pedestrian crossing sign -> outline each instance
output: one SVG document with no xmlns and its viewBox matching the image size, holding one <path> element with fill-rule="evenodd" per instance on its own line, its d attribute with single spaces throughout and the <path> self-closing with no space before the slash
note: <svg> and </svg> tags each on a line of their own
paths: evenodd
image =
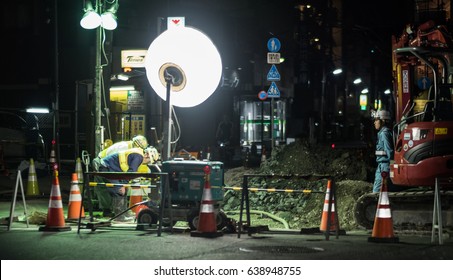
<svg viewBox="0 0 453 280">
<path fill-rule="evenodd" d="M 269 88 L 267 92 L 268 93 L 268 97 L 271 98 L 275 98 L 280 97 L 280 92 L 276 84 L 274 83 L 276 82 L 272 82 L 270 87 Z"/>
<path fill-rule="evenodd" d="M 280 81 L 280 75 L 278 71 L 276 66 L 274 65 L 273 64 L 269 71 L 267 76 L 267 80 L 270 81 Z"/>
</svg>

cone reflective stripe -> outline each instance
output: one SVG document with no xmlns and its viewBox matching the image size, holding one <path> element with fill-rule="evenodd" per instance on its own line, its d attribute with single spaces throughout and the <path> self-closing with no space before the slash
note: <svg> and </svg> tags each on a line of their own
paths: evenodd
<svg viewBox="0 0 453 280">
<path fill-rule="evenodd" d="M 320 231 L 326 231 L 327 229 L 327 225 L 329 214 L 329 201 L 331 194 L 331 180 L 328 180 L 327 185 L 326 193 L 324 202 L 323 209 L 322 217 L 320 227 Z M 337 229 L 336 224 L 337 224 L 335 212 L 335 201 L 332 193 L 332 199 L 330 217 L 330 230 L 328 231 L 334 231 Z"/>
<path fill-rule="evenodd" d="M 381 188 L 377 207 L 376 214 L 373 227 L 372 236 L 368 238 L 368 242 L 394 243 L 398 243 L 399 238 L 394 236 L 392 216 L 391 213 L 390 202 L 388 196 L 387 182 L 388 172 L 381 172 L 382 179 Z"/>
<path fill-rule="evenodd" d="M 51 149 L 49 161 L 53 171 L 58 175 L 58 166 L 56 158 L 55 145 L 56 141 L 54 140 L 52 140 L 52 147 Z"/>
<path fill-rule="evenodd" d="M 52 147 L 50 155 L 49 162 L 53 164 L 56 163 L 56 156 L 54 148 L 54 145 L 52 145 Z"/>
<path fill-rule="evenodd" d="M 382 194 L 379 199 L 377 211 L 376 216 L 380 218 L 392 218 L 391 213 L 390 205 L 388 195 L 388 193 L 386 192 Z"/>
<path fill-rule="evenodd" d="M 40 231 L 66 231 L 71 230 L 71 227 L 65 225 L 64 213 L 58 177 L 55 174 L 52 184 L 48 210 L 46 224 L 45 226 L 39 228 Z"/>
<path fill-rule="evenodd" d="M 143 201 L 143 193 L 141 187 L 131 187 L 129 205 L 129 207 L 131 207 L 135 204 Z M 135 207 L 131 209 L 133 212 L 137 214 L 140 209 L 137 207 Z"/>
<path fill-rule="evenodd" d="M 30 159 L 29 171 L 28 178 L 26 195 L 29 196 L 36 196 L 40 194 L 37 178 L 35 166 L 34 161 L 33 159 Z"/>
<path fill-rule="evenodd" d="M 204 169 L 205 175 L 205 181 L 199 215 L 197 230 L 195 231 L 191 231 L 191 236 L 196 237 L 216 237 L 224 235 L 221 231 L 217 231 L 216 215 L 214 209 L 214 203 L 212 199 L 211 187 L 210 182 L 210 167 L 206 165 Z"/>
<path fill-rule="evenodd" d="M 80 190 L 78 185 L 79 183 L 77 173 L 72 173 L 71 186 L 71 187 L 68 206 L 68 214 L 67 219 L 79 219 L 79 215 L 83 218 L 85 217 L 84 209 L 82 205 L 82 198 Z M 80 210 L 82 206 L 82 211 L 80 215 L 80 211 Z"/>
<path fill-rule="evenodd" d="M 209 213 L 214 212 L 214 208 L 213 205 L 208 204 L 205 204 L 201 205 L 200 213 Z"/>
<path fill-rule="evenodd" d="M 82 168 L 81 159 L 77 157 L 76 162 L 75 172 L 77 175 L 79 185 L 79 189 L 82 194 L 83 192 L 83 182 L 84 184 L 83 172 Z"/>
<path fill-rule="evenodd" d="M 205 183 L 205 187 L 203 193 L 203 197 L 201 198 L 200 213 L 205 213 L 207 214 L 214 213 L 214 205 L 211 204 L 213 203 L 212 198 L 211 185 L 209 182 L 209 175 L 208 175 Z M 216 226 L 214 230 L 218 229 L 217 228 L 217 226 Z M 206 184 L 207 181 L 207 186 Z"/>
</svg>

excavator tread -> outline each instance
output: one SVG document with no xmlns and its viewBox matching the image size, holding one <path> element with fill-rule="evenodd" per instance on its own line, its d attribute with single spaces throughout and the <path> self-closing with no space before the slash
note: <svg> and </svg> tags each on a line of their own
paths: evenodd
<svg viewBox="0 0 453 280">
<path fill-rule="evenodd" d="M 417 215 L 417 211 L 424 211 L 428 210 L 432 211 L 434 204 L 434 192 L 432 189 L 422 190 L 395 192 L 388 192 L 388 196 L 392 212 L 409 210 L 413 211 L 413 215 Z M 373 227 L 376 210 L 379 198 L 379 193 L 371 193 L 362 195 L 358 200 L 354 208 L 354 216 L 357 223 L 362 227 L 368 229 L 372 229 Z M 440 193 L 442 210 L 447 210 L 452 208 L 453 202 L 453 190 L 447 189 L 443 189 L 438 192 Z M 426 221 L 424 225 L 414 224 L 409 220 L 405 222 L 392 223 L 396 230 L 401 230 L 410 228 L 419 229 L 424 228 L 429 229 L 432 225 L 432 220 Z"/>
</svg>

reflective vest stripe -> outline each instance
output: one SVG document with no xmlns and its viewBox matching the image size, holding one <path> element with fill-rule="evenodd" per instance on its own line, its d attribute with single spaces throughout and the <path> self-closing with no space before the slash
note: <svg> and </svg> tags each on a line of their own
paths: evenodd
<svg viewBox="0 0 453 280">
<path fill-rule="evenodd" d="M 387 156 L 385 155 L 387 155 L 385 151 L 375 151 L 375 155 Z"/>
</svg>

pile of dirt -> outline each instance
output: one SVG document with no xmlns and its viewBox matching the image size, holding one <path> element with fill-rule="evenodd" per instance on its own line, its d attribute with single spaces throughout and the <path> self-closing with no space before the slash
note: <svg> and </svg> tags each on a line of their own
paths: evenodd
<svg viewBox="0 0 453 280">
<path fill-rule="evenodd" d="M 328 178 L 334 183 L 336 193 L 335 204 L 341 229 L 352 230 L 360 228 L 354 218 L 354 206 L 358 198 L 364 194 L 371 192 L 374 167 L 370 158 L 370 151 L 362 147 L 334 148 L 321 145 L 311 145 L 302 139 L 288 145 L 275 147 L 270 157 L 257 168 L 246 168 L 242 167 L 234 168 L 225 171 L 225 187 L 242 187 L 244 175 L 260 175 L 255 177 L 249 176 L 248 187 L 253 188 L 267 189 L 271 188 L 296 190 L 293 192 L 282 192 L 258 191 L 249 193 L 250 209 L 265 212 L 285 220 L 291 229 L 299 229 L 319 227 L 321 220 Z M 227 211 L 237 211 L 240 207 L 241 192 L 227 188 L 224 198 L 223 209 Z M 264 174 L 278 176 L 269 176 L 263 177 Z"/>
</svg>

